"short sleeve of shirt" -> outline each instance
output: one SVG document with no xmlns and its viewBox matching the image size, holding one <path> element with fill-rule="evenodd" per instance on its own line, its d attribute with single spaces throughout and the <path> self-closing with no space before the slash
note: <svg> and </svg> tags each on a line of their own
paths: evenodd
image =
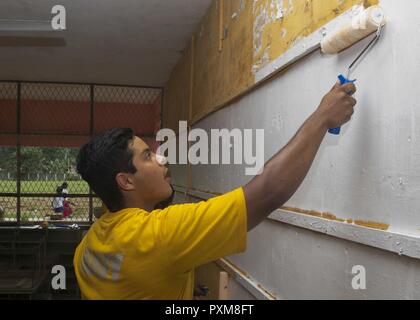
<svg viewBox="0 0 420 320">
<path fill-rule="evenodd" d="M 186 204 L 170 206 L 156 214 L 161 223 L 160 234 L 160 240 L 163 247 L 163 254 L 166 254 L 172 271 L 177 273 L 191 270 L 198 266 L 232 254 L 246 251 L 247 233 L 247 215 L 245 198 L 243 189 L 241 188 L 224 195 L 213 198 L 207 201 L 194 204 Z"/>
</svg>

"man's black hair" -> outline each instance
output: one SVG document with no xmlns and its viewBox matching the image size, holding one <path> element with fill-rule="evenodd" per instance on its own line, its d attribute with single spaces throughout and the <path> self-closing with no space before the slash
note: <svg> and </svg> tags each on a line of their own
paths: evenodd
<svg viewBox="0 0 420 320">
<path fill-rule="evenodd" d="M 132 129 L 126 128 L 115 128 L 95 137 L 80 149 L 77 159 L 77 171 L 93 190 L 101 199 L 112 213 L 124 209 L 124 199 L 115 179 L 117 174 L 122 172 L 129 173 L 136 173 L 136 169 L 132 162 L 133 152 L 130 146 L 135 137 Z"/>
</svg>

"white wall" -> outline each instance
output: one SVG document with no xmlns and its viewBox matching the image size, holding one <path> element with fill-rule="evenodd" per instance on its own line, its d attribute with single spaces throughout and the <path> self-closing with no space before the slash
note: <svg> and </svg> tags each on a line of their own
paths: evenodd
<svg viewBox="0 0 420 320">
<path fill-rule="evenodd" d="M 331 237 L 315 232 L 290 226 L 274 221 L 266 221 L 249 234 L 247 253 L 228 258 L 234 263 L 249 273 L 266 289 L 280 299 L 420 299 L 420 261 L 359 244 Z M 366 270 L 366 290 L 352 290 L 352 267 L 361 264 Z"/>
<path fill-rule="evenodd" d="M 358 89 L 357 95 L 358 104 L 354 118 L 339 138 L 329 136 L 325 139 L 313 167 L 303 185 L 287 206 L 332 213 L 341 218 L 367 220 L 390 224 L 389 235 L 398 234 L 420 240 L 420 105 L 418 97 L 420 86 L 417 77 L 420 67 L 420 42 L 417 34 L 420 29 L 420 1 L 414 0 L 397 1 L 384 0 L 380 2 L 389 16 L 389 22 L 380 41 L 354 72 Z M 357 233 L 347 241 L 298 228 L 287 224 L 268 220 L 249 235 L 248 252 L 230 259 L 280 298 L 420 298 L 420 264 L 418 260 L 358 244 Z M 265 155 L 266 161 L 288 142 L 302 123 L 317 107 L 322 97 L 333 85 L 339 73 L 344 73 L 347 67 L 365 45 L 366 40 L 337 56 L 325 56 L 317 52 L 298 62 L 285 73 L 226 108 L 209 116 L 196 126 L 207 130 L 219 128 L 265 129 Z M 193 188 L 215 192 L 226 192 L 247 182 L 251 178 L 244 175 L 244 166 L 193 166 Z M 367 269 L 367 290 L 355 292 L 351 287 L 351 267 L 362 263 Z M 180 185 L 185 185 L 185 168 L 174 168 Z"/>
</svg>

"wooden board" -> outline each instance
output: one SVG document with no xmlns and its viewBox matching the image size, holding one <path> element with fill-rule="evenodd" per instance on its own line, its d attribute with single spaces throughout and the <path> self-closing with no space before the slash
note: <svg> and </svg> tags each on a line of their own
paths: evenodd
<svg viewBox="0 0 420 320">
<path fill-rule="evenodd" d="M 203 285 L 210 289 L 208 295 L 204 297 L 198 297 L 199 300 L 229 300 L 229 277 L 228 273 L 215 263 L 213 262 L 202 266 L 196 269 L 195 274 L 195 286 Z"/>
</svg>

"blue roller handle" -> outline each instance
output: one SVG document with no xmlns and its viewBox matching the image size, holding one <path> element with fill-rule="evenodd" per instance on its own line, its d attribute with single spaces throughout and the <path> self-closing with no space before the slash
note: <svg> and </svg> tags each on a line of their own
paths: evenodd
<svg viewBox="0 0 420 320">
<path fill-rule="evenodd" d="M 347 79 L 344 75 L 339 75 L 339 77 L 338 78 L 342 86 L 343 85 L 349 83 L 353 83 L 357 80 L 351 80 Z M 339 128 L 335 128 L 329 129 L 328 133 L 335 135 L 339 135 L 341 131 L 341 130 L 340 126 Z"/>
</svg>

